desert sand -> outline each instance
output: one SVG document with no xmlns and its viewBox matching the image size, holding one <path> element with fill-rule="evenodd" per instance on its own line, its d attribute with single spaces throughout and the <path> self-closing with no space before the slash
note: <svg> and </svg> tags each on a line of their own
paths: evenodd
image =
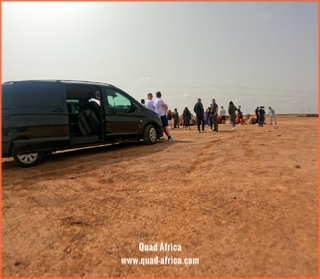
<svg viewBox="0 0 320 279">
<path fill-rule="evenodd" d="M 40 165 L 27 169 L 20 168 L 10 159 L 3 159 L 2 166 L 2 277 L 318 277 L 318 118 L 290 116 L 277 116 L 278 125 L 267 125 L 260 127 L 253 125 L 238 125 L 232 133 L 230 125 L 219 125 L 219 132 L 198 133 L 194 125 L 191 130 L 176 129 L 171 132 L 177 142 L 159 141 L 150 147 L 141 143 L 122 144 L 54 154 L 46 157 Z M 198 264 L 156 264 L 150 265 L 122 264 L 121 258 L 166 258 L 185 258 L 200 259 Z M 159 251 L 160 245 L 165 244 L 180 246 L 182 251 Z M 158 251 L 139 251 L 142 245 L 157 245 Z"/>
</svg>

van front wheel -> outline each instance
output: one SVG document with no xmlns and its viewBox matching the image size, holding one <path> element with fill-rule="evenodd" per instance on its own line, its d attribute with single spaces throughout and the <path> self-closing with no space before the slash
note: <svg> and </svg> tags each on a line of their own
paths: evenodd
<svg viewBox="0 0 320 279">
<path fill-rule="evenodd" d="M 14 161 L 20 166 L 25 168 L 30 167 L 32 167 L 40 163 L 43 157 L 43 153 L 41 152 L 37 152 L 22 154 L 16 154 L 14 151 L 13 153 Z"/>
<path fill-rule="evenodd" d="M 156 143 L 157 139 L 157 132 L 155 128 L 152 124 L 149 124 L 145 129 L 143 135 L 144 143 L 148 144 L 152 144 Z"/>
</svg>

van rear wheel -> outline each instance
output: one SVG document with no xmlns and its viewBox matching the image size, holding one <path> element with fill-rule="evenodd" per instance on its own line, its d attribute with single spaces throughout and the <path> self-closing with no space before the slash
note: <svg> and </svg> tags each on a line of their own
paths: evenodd
<svg viewBox="0 0 320 279">
<path fill-rule="evenodd" d="M 43 153 L 41 152 L 37 152 L 22 154 L 16 154 L 14 151 L 13 153 L 14 161 L 20 166 L 25 168 L 30 167 L 32 167 L 40 163 L 43 157 Z"/>
<path fill-rule="evenodd" d="M 144 131 L 143 134 L 144 143 L 149 144 L 149 145 L 152 144 L 156 143 L 157 139 L 157 132 L 155 128 L 152 124 L 151 124 L 147 126 Z"/>
</svg>

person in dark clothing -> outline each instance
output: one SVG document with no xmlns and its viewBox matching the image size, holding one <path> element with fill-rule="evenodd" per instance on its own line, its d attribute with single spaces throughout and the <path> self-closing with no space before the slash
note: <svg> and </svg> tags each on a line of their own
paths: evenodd
<svg viewBox="0 0 320 279">
<path fill-rule="evenodd" d="M 204 117 L 204 110 L 203 106 L 201 102 L 201 98 L 198 98 L 198 102 L 195 104 L 194 109 L 195 114 L 196 112 L 198 127 L 198 131 L 204 133 L 205 132 L 204 128 L 205 124 Z M 202 130 L 200 131 L 200 125 L 202 125 Z"/>
<path fill-rule="evenodd" d="M 211 121 L 210 115 L 211 113 L 211 105 L 210 105 L 207 110 L 206 113 L 207 111 L 205 124 L 211 127 L 212 126 Z"/>
<path fill-rule="evenodd" d="M 177 110 L 177 108 L 175 108 L 174 111 L 173 116 L 174 124 L 174 128 L 179 128 L 179 114 Z"/>
<path fill-rule="evenodd" d="M 210 116 L 211 124 L 211 130 L 216 132 L 218 132 L 218 118 L 217 120 L 218 114 L 218 105 L 215 101 L 215 99 L 212 99 L 211 110 Z M 212 130 L 213 126 L 215 128 Z"/>
<path fill-rule="evenodd" d="M 169 124 L 172 130 L 174 129 L 172 124 L 173 122 L 173 118 L 171 110 L 170 109 L 167 113 L 168 124 Z"/>
<path fill-rule="evenodd" d="M 264 122 L 265 118 L 265 113 L 264 106 L 261 106 L 259 110 L 259 127 L 263 127 Z"/>
<path fill-rule="evenodd" d="M 232 127 L 232 131 L 235 130 L 235 121 L 237 108 L 236 107 L 233 103 L 234 102 L 230 101 L 228 110 L 230 118 L 230 120 Z"/>
<path fill-rule="evenodd" d="M 190 131 L 191 129 L 190 127 L 191 113 L 187 107 L 185 107 L 183 114 L 184 127 L 186 130 L 188 126 L 189 128 Z"/>
<path fill-rule="evenodd" d="M 242 125 L 243 119 L 243 114 L 241 110 L 241 106 L 238 106 L 238 121 L 239 125 Z"/>
<path fill-rule="evenodd" d="M 255 111 L 256 117 L 256 123 L 258 126 L 259 120 L 259 107 L 257 107 Z"/>
<path fill-rule="evenodd" d="M 205 125 L 210 125 L 210 120 L 209 122 L 210 114 L 210 108 L 208 108 L 207 110 L 206 108 L 205 115 Z"/>
</svg>

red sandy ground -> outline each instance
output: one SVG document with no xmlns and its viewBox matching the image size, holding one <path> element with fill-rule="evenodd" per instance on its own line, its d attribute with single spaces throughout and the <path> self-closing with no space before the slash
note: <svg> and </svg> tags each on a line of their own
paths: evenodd
<svg viewBox="0 0 320 279">
<path fill-rule="evenodd" d="M 46 157 L 39 166 L 28 169 L 19 168 L 11 159 L 3 159 L 2 202 L 2 277 L 11 277 L 178 277 L 318 277 L 318 133 L 317 118 L 278 116 L 278 125 L 266 125 L 262 128 L 252 125 L 237 126 L 236 131 L 232 132 L 230 126 L 219 126 L 219 133 L 199 134 L 194 126 L 190 132 L 181 128 L 171 131 L 177 142 L 160 141 L 150 147 L 140 143 L 134 143 L 61 153 Z M 127 257 L 152 258 L 151 257 L 199 258 L 199 265 L 121 265 L 121 258 Z M 141 252 L 138 248 L 140 242 L 147 244 L 171 243 L 181 245 L 182 252 Z"/>
</svg>

